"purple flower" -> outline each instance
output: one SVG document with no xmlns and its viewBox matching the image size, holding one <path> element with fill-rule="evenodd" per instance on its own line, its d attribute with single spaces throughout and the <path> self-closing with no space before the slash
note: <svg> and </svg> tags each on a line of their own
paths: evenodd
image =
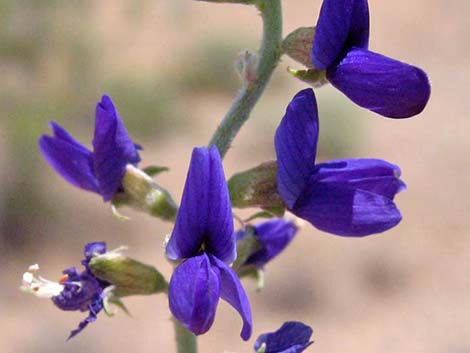
<svg viewBox="0 0 470 353">
<path fill-rule="evenodd" d="M 60 309 L 66 311 L 74 311 L 89 312 L 88 316 L 80 322 L 77 328 L 71 331 L 69 339 L 81 332 L 89 323 L 94 322 L 97 318 L 97 314 L 103 309 L 109 293 L 110 283 L 99 279 L 93 275 L 88 266 L 88 264 L 92 257 L 97 254 L 104 254 L 106 251 L 106 244 L 102 242 L 97 242 L 93 243 L 88 243 L 85 247 L 85 258 L 82 262 L 85 268 L 81 273 L 74 266 L 63 271 L 63 276 L 58 283 L 50 281 L 36 275 L 39 269 L 39 265 L 34 265 L 30 266 L 28 271 L 23 275 L 23 281 L 21 289 L 26 292 L 34 294 L 39 297 L 47 298 L 51 298 L 54 304 Z"/>
<path fill-rule="evenodd" d="M 82 189 L 100 194 L 104 201 L 109 201 L 119 189 L 128 164 L 135 165 L 141 160 L 137 151 L 141 147 L 133 143 L 126 130 L 110 97 L 104 95 L 96 107 L 95 131 L 93 141 L 93 152 L 78 142 L 64 129 L 53 121 L 50 125 L 54 136 L 43 135 L 39 140 L 39 147 L 44 157 L 55 170 L 68 182 Z"/>
<path fill-rule="evenodd" d="M 399 178 L 401 172 L 398 166 L 379 159 L 344 159 L 315 164 L 315 159 L 317 146 L 319 125 L 316 100 L 312 89 L 305 89 L 297 94 L 289 104 L 280 125 L 276 131 L 275 144 L 278 166 L 277 180 L 279 193 L 287 206 L 294 214 L 308 221 L 318 229 L 342 236 L 363 236 L 385 231 L 397 225 L 401 219 L 400 213 L 393 201 L 395 194 L 405 189 L 405 185 Z"/>
<path fill-rule="evenodd" d="M 175 270 L 169 284 L 169 301 L 171 312 L 185 327 L 197 335 L 207 332 L 213 323 L 219 298 L 224 299 L 238 311 L 243 321 L 241 336 L 245 341 L 251 336 L 252 326 L 251 310 L 247 296 L 237 276 L 228 265 L 236 259 L 236 244 L 230 199 L 220 156 L 216 147 L 206 148 L 202 147 L 193 149 L 192 156 L 180 207 L 173 232 L 166 249 L 167 257 L 173 260 L 184 260 Z"/>
<path fill-rule="evenodd" d="M 258 240 L 260 248 L 257 251 L 250 255 L 243 265 L 251 265 L 259 268 L 263 268 L 265 264 L 281 253 L 293 239 L 298 230 L 297 226 L 292 222 L 281 218 L 276 218 L 258 224 L 254 226 L 249 226 L 249 228 L 241 230 L 236 233 L 237 241 L 243 240 L 248 234 L 252 234 Z"/>
<path fill-rule="evenodd" d="M 301 353 L 314 342 L 309 340 L 313 332 L 309 326 L 299 322 L 285 322 L 277 331 L 260 335 L 256 341 L 254 346 L 255 352 L 274 353 Z M 262 347 L 264 344 L 264 351 Z"/>
<path fill-rule="evenodd" d="M 367 0 L 324 0 L 321 9 L 316 29 L 311 56 L 313 65 L 320 70 L 326 70 L 327 79 L 338 89 L 358 105 L 390 118 L 406 118 L 419 114 L 425 107 L 430 95 L 430 85 L 426 73 L 421 69 L 368 50 L 369 34 L 369 14 Z"/>
</svg>

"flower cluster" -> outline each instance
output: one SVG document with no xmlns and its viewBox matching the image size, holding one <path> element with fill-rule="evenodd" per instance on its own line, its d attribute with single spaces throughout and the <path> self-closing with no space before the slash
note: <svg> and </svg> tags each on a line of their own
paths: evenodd
<svg viewBox="0 0 470 353">
<path fill-rule="evenodd" d="M 400 222 L 401 216 L 393 201 L 394 195 L 405 189 L 405 184 L 399 179 L 400 171 L 398 167 L 383 160 L 371 159 L 347 159 L 330 161 L 316 164 L 315 160 L 319 129 L 317 106 L 313 90 L 307 89 L 298 93 L 290 103 L 275 136 L 275 143 L 278 165 L 278 191 L 288 208 L 296 215 L 307 220 L 318 229 L 338 235 L 349 236 L 363 236 L 381 232 L 391 228 Z"/>
<path fill-rule="evenodd" d="M 428 78 L 424 71 L 416 67 L 368 50 L 369 38 L 369 13 L 367 0 L 324 0 L 321 9 L 315 32 L 311 55 L 311 61 L 315 68 L 321 70 L 326 70 L 326 76 L 329 82 L 358 105 L 384 116 L 392 118 L 407 118 L 419 114 L 427 104 L 430 94 L 430 86 Z"/>
<path fill-rule="evenodd" d="M 95 131 L 93 141 L 93 152 L 78 142 L 64 129 L 54 122 L 50 123 L 54 136 L 43 135 L 39 140 L 39 145 L 42 153 L 51 166 L 68 182 L 82 189 L 100 194 L 104 201 L 110 201 L 120 189 L 127 165 L 136 165 L 141 160 L 138 151 L 141 147 L 132 141 L 110 97 L 105 94 L 96 106 Z"/>
<path fill-rule="evenodd" d="M 78 142 L 58 124 L 51 122 L 53 136 L 44 135 L 38 140 L 41 152 L 50 165 L 68 182 L 80 188 L 101 195 L 104 201 L 114 201 L 124 194 L 132 197 L 132 202 L 151 214 L 176 223 L 165 247 L 166 256 L 175 266 L 169 284 L 155 268 L 121 256 L 104 256 L 107 246 L 102 242 L 86 244 L 82 273 L 75 267 L 67 269 L 59 282 L 52 282 L 37 276 L 38 266 L 33 264 L 24 275 L 22 289 L 39 297 L 51 298 L 56 307 L 66 311 L 88 311 L 88 315 L 69 336 L 73 337 L 94 321 L 110 299 L 129 295 L 167 293 L 171 312 L 184 328 L 197 335 L 206 333 L 212 327 L 220 298 L 225 300 L 238 312 L 243 322 L 240 336 L 245 340 L 250 339 L 253 329 L 252 313 L 249 300 L 240 280 L 245 274 L 262 271 L 270 261 L 281 253 L 295 237 L 298 230 L 296 223 L 282 218 L 273 218 L 254 225 L 243 222 L 241 231 L 234 230 L 231 196 L 253 206 L 264 208 L 263 214 L 271 217 L 287 210 L 325 232 L 341 236 L 360 237 L 383 232 L 397 225 L 403 219 L 394 201 L 396 194 L 406 189 L 398 166 L 380 159 L 341 159 L 323 162 L 316 161 L 319 132 L 319 116 L 314 92 L 311 88 L 300 91 L 292 98 L 276 131 L 274 142 L 277 160 L 262 165 L 259 179 L 239 195 L 227 185 L 218 146 L 198 147 L 193 149 L 179 210 L 168 192 L 155 184 L 150 176 L 135 168 L 140 161 L 139 148 L 129 136 L 111 99 L 106 94 L 96 106 L 96 117 L 92 151 Z M 324 72 L 329 82 L 360 106 L 387 117 L 406 118 L 421 113 L 429 99 L 430 87 L 426 74 L 420 69 L 368 50 L 369 32 L 369 14 L 367 0 L 324 0 L 311 47 L 311 66 Z M 286 322 L 278 331 L 261 335 L 253 346 L 257 353 L 300 353 L 311 345 L 312 328 L 298 322 Z M 259 78 L 256 74 L 257 61 L 246 53 L 245 60 L 250 69 L 243 89 L 249 91 Z M 241 178 L 244 182 L 257 172 L 255 168 Z M 230 1 L 252 4 L 251 0 Z"/>
<path fill-rule="evenodd" d="M 183 325 L 195 334 L 205 333 L 213 323 L 219 298 L 224 299 L 238 311 L 243 319 L 242 338 L 246 340 L 252 335 L 252 317 L 248 298 L 237 276 L 228 265 L 236 259 L 236 243 L 230 199 L 221 161 L 217 148 L 194 148 L 180 207 L 173 232 L 166 248 L 167 257 L 173 260 L 184 260 L 175 270 L 169 285 L 169 302 L 172 313 Z"/>
</svg>

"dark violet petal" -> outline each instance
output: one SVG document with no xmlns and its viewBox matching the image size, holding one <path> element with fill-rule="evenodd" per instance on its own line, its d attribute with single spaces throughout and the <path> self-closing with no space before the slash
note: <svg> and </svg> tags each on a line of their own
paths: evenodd
<svg viewBox="0 0 470 353">
<path fill-rule="evenodd" d="M 373 192 L 354 188 L 346 182 L 312 182 L 297 203 L 292 211 L 298 216 L 308 221 L 318 229 L 337 235 L 358 237 L 383 232 L 397 225 L 401 220 L 401 215 L 393 201 L 389 198 Z"/>
<path fill-rule="evenodd" d="M 96 321 L 97 317 L 95 313 L 90 312 L 90 313 L 85 319 L 81 321 L 76 329 L 72 330 L 67 340 L 69 340 L 76 336 L 77 335 L 87 327 L 89 323 Z"/>
<path fill-rule="evenodd" d="M 84 254 L 86 259 L 89 260 L 93 255 L 98 254 L 104 254 L 106 251 L 106 243 L 104 242 L 92 242 L 86 244 L 84 250 Z"/>
<path fill-rule="evenodd" d="M 353 11 L 350 26 L 349 33 L 346 44 L 347 48 L 356 47 L 364 49 L 368 49 L 369 39 L 369 15 L 368 4 L 367 0 L 354 0 Z"/>
<path fill-rule="evenodd" d="M 39 147 L 44 157 L 51 166 L 67 181 L 73 185 L 85 190 L 99 193 L 98 188 L 98 183 L 93 171 L 93 158 L 91 152 L 76 145 L 64 139 L 43 135 L 39 140 Z"/>
<path fill-rule="evenodd" d="M 229 263 L 233 262 L 236 258 L 236 241 L 234 231 L 232 208 L 227 183 L 225 177 L 221 159 L 217 148 L 213 146 L 209 148 L 210 164 L 210 182 L 208 188 L 208 219 L 205 242 L 205 251 L 215 256 L 222 261 Z"/>
<path fill-rule="evenodd" d="M 71 332 L 67 340 L 69 340 L 75 336 L 79 333 L 90 323 L 94 322 L 97 318 L 97 314 L 102 310 L 103 306 L 103 301 L 99 298 L 89 306 L 89 314 L 85 319 L 81 321 L 76 329 L 71 331 Z"/>
<path fill-rule="evenodd" d="M 275 146 L 278 166 L 277 179 L 279 193 L 288 207 L 292 208 L 297 199 L 307 184 L 310 177 L 314 170 L 314 164 L 316 153 L 319 126 L 318 121 L 318 114 L 316 100 L 312 89 L 306 89 L 299 92 L 288 105 L 286 112 L 276 132 L 275 139 Z"/>
<path fill-rule="evenodd" d="M 352 188 L 365 190 L 393 199 L 396 194 L 406 189 L 405 183 L 399 179 L 401 172 L 399 167 L 386 161 L 377 159 L 345 159 L 341 160 L 335 160 L 322 163 L 316 165 L 316 170 L 310 182 L 339 182 Z"/>
<path fill-rule="evenodd" d="M 94 152 L 94 167 L 96 176 L 99 182 L 100 192 L 103 197 L 104 201 L 109 201 L 114 195 L 120 186 L 127 164 L 131 164 L 136 165 L 140 160 L 140 158 L 135 145 L 128 134 L 111 100 L 108 96 L 104 95 L 96 107 L 96 112 L 95 129 L 93 142 Z"/>
<path fill-rule="evenodd" d="M 204 252 L 202 255 L 190 258 L 181 263 L 175 270 L 170 281 L 169 288 L 169 304 L 171 312 L 181 323 L 186 328 L 197 335 L 207 332 L 213 323 L 220 293 L 220 280 L 218 274 L 212 268 L 207 256 Z"/>
<path fill-rule="evenodd" d="M 53 132 L 54 137 L 68 143 L 72 145 L 83 152 L 85 154 L 91 154 L 90 150 L 80 143 L 72 136 L 62 127 L 53 121 L 52 120 L 49 124 Z"/>
<path fill-rule="evenodd" d="M 90 261 L 94 255 L 104 254 L 106 251 L 106 243 L 104 242 L 92 242 L 86 244 L 84 249 L 84 253 L 85 259 L 81 261 L 82 265 L 86 268 L 88 269 L 88 265 Z"/>
<path fill-rule="evenodd" d="M 179 259 L 186 258 L 196 255 L 204 243 L 206 252 L 213 254 L 223 261 L 230 262 L 234 260 L 236 256 L 235 239 L 231 206 L 227 187 L 219 154 L 215 147 L 209 148 L 194 148 L 180 207 L 172 235 L 166 249 L 167 257 L 171 259 Z"/>
<path fill-rule="evenodd" d="M 254 347 L 257 352 L 263 343 L 266 345 L 265 353 L 300 353 L 314 342 L 309 341 L 313 331 L 309 326 L 299 322 L 285 322 L 277 331 L 260 335 L 256 341 Z"/>
<path fill-rule="evenodd" d="M 227 302 L 238 311 L 243 321 L 243 325 L 240 336 L 246 341 L 251 337 L 252 331 L 252 318 L 250 304 L 247 296 L 237 276 L 231 268 L 214 256 L 208 255 L 210 256 L 210 260 L 215 269 L 218 269 L 220 278 L 220 297 Z"/>
<path fill-rule="evenodd" d="M 250 256 L 246 262 L 246 264 L 251 264 L 261 268 L 269 261 L 282 252 L 292 240 L 297 232 L 297 228 L 293 222 L 283 219 L 272 219 L 253 226 L 255 235 L 261 245 L 261 249 Z"/>
<path fill-rule="evenodd" d="M 416 67 L 379 54 L 362 49 L 354 48 L 348 52 L 339 64 L 327 71 L 327 78 L 334 86 L 354 102 L 360 106 L 375 112 L 386 117 L 395 118 L 407 118 L 419 114 L 425 107 L 430 96 L 430 82 L 424 71 Z"/>
<path fill-rule="evenodd" d="M 324 0 L 320 12 L 316 28 L 311 57 L 313 65 L 320 70 L 324 70 L 330 67 L 338 58 L 345 49 L 346 42 L 349 35 L 353 12 L 354 4 L 355 0 Z"/>
<path fill-rule="evenodd" d="M 55 305 L 62 310 L 67 311 L 86 311 L 94 300 L 100 297 L 103 290 L 98 280 L 92 275 L 85 272 L 81 273 L 77 279 L 75 267 L 64 271 L 64 274 L 69 275 L 69 277 L 63 284 L 65 289 L 58 295 L 52 297 L 52 300 Z M 80 285 L 77 284 L 79 281 Z"/>
</svg>

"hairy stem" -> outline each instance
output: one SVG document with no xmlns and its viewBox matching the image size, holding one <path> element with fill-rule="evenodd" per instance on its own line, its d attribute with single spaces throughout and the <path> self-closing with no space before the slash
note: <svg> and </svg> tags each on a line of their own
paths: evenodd
<svg viewBox="0 0 470 353">
<path fill-rule="evenodd" d="M 221 156 L 223 158 L 227 152 L 233 140 L 243 125 L 249 117 L 251 112 L 262 94 L 282 54 L 282 13 L 281 0 L 258 0 L 256 4 L 261 13 L 263 21 L 263 35 L 262 44 L 259 53 L 259 60 L 256 72 L 256 76 L 255 80 L 244 87 L 242 89 L 210 140 L 209 145 L 213 145 L 217 146 Z"/>
<path fill-rule="evenodd" d="M 197 341 L 196 336 L 180 324 L 176 318 L 173 318 L 176 342 L 177 342 L 177 353 L 197 353 Z"/>
</svg>

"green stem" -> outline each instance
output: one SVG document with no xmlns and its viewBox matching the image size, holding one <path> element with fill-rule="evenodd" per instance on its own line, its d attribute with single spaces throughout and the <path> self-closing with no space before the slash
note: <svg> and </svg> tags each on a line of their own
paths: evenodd
<svg viewBox="0 0 470 353">
<path fill-rule="evenodd" d="M 255 80 L 242 89 L 210 140 L 209 145 L 213 145 L 217 146 L 221 156 L 223 158 L 230 147 L 231 143 L 239 131 L 242 126 L 249 117 L 252 110 L 262 94 L 282 54 L 282 13 L 281 0 L 258 0 L 256 4 L 260 11 L 263 21 L 263 35 L 262 44 L 259 53 L 259 61 Z"/>
<path fill-rule="evenodd" d="M 184 327 L 174 318 L 173 319 L 174 327 L 176 340 L 177 344 L 177 353 L 197 353 L 197 340 L 195 335 L 189 331 Z"/>
</svg>

